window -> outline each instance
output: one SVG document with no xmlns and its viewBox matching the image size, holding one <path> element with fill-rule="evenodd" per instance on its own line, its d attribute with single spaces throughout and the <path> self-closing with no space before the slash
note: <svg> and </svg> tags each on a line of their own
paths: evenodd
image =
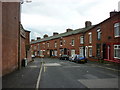
<svg viewBox="0 0 120 90">
<path fill-rule="evenodd" d="M 84 42 L 84 37 L 82 35 L 80 38 L 80 44 L 83 44 Z"/>
<path fill-rule="evenodd" d="M 34 50 L 38 49 L 37 48 L 37 46 L 34 46 Z"/>
<path fill-rule="evenodd" d="M 119 58 L 120 60 L 120 45 L 114 45 L 114 58 Z"/>
<path fill-rule="evenodd" d="M 92 57 L 92 48 L 89 48 L 89 57 Z"/>
<path fill-rule="evenodd" d="M 82 47 L 80 47 L 80 55 L 83 56 L 84 56 L 84 48 Z"/>
<path fill-rule="evenodd" d="M 57 56 L 57 50 L 55 50 L 54 53 L 55 56 Z"/>
<path fill-rule="evenodd" d="M 97 40 L 100 40 L 101 38 L 101 30 L 99 29 L 97 29 Z"/>
<path fill-rule="evenodd" d="M 60 42 L 60 46 L 64 45 L 63 44 L 61 39 Z"/>
<path fill-rule="evenodd" d="M 57 42 L 55 40 L 55 44 L 54 45 L 56 49 L 57 46 Z"/>
<path fill-rule="evenodd" d="M 65 39 L 64 42 L 64 46 L 66 42 L 66 41 Z"/>
<path fill-rule="evenodd" d="M 74 46 L 74 39 L 72 39 L 72 43 L 71 41 L 72 46 Z"/>
<path fill-rule="evenodd" d="M 47 43 L 47 47 L 49 47 L 50 46 L 48 41 Z"/>
<path fill-rule="evenodd" d="M 120 37 L 120 23 L 115 23 L 114 26 L 114 33 L 115 37 Z"/>
<path fill-rule="evenodd" d="M 48 49 L 47 52 L 48 56 L 50 53 L 50 51 Z"/>
<path fill-rule="evenodd" d="M 75 55 L 75 50 L 73 48 L 71 51 L 71 56 L 74 55 Z"/>
<path fill-rule="evenodd" d="M 92 33 L 90 31 L 89 36 L 89 43 L 92 43 Z"/>
<path fill-rule="evenodd" d="M 96 46 L 97 50 L 96 48 L 97 52 L 96 50 L 97 54 L 96 52 L 97 55 L 95 56 L 99 57 L 100 56 L 101 48 L 101 44 L 97 44 Z"/>
</svg>

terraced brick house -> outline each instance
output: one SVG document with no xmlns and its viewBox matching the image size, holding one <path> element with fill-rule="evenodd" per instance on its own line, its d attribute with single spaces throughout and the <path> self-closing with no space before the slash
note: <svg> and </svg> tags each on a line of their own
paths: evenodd
<svg viewBox="0 0 120 90">
<path fill-rule="evenodd" d="M 112 12 L 110 12 L 110 17 L 96 25 L 91 25 L 93 24 L 89 21 L 86 21 L 85 23 L 85 27 L 83 28 L 78 29 L 74 30 L 70 29 L 67 29 L 65 33 L 58 34 L 57 32 L 53 33 L 53 36 L 46 37 L 38 40 L 35 40 L 31 42 L 32 52 L 35 56 L 39 56 L 40 57 L 41 55 L 45 57 L 51 57 L 53 56 L 58 57 L 62 55 L 62 54 L 66 54 L 70 56 L 74 54 L 79 54 L 86 57 L 89 60 L 96 60 L 96 61 L 100 60 L 104 60 L 112 62 L 120 63 L 120 26 L 120 12 L 114 11 Z M 33 47 L 39 47 L 35 49 L 37 50 L 32 49 L 34 48 Z"/>
</svg>

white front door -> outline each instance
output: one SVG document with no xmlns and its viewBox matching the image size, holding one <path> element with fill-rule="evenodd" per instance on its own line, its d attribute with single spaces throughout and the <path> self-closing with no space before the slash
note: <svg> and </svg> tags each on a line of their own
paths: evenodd
<svg viewBox="0 0 120 90">
<path fill-rule="evenodd" d="M 85 49 L 85 57 L 88 57 L 88 46 L 86 46 Z"/>
<path fill-rule="evenodd" d="M 74 55 L 75 55 L 75 50 L 73 48 L 71 51 L 71 56 Z"/>
</svg>

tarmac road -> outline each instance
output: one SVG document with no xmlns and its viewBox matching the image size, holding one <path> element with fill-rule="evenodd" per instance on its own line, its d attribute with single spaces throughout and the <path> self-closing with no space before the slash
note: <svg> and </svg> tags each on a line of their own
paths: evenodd
<svg viewBox="0 0 120 90">
<path fill-rule="evenodd" d="M 41 59 L 43 58 L 36 58 L 33 62 L 29 63 L 27 67 L 24 67 L 20 70 L 18 70 L 12 73 L 7 75 L 2 78 L 3 80 L 2 82 L 3 90 L 6 88 L 20 88 L 20 90 L 25 88 L 29 90 L 29 89 L 38 90 L 37 88 L 41 89 L 46 88 L 50 88 L 54 89 L 58 88 L 62 89 L 63 88 L 69 88 L 67 89 L 74 88 L 105 88 L 103 89 L 109 88 L 109 90 L 114 89 L 114 90 L 118 90 L 119 79 L 118 79 L 120 75 L 120 71 L 117 68 L 110 65 L 105 65 L 89 62 L 84 64 L 76 63 L 68 61 L 56 59 L 47 58 Z"/>
</svg>

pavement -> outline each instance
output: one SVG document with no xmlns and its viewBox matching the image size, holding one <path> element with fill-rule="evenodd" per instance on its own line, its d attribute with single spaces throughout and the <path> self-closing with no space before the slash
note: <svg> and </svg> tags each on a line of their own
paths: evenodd
<svg viewBox="0 0 120 90">
<path fill-rule="evenodd" d="M 13 89 L 18 89 L 38 90 L 37 88 L 40 88 L 40 90 L 44 88 L 50 88 L 55 89 L 55 88 L 59 89 L 63 88 L 62 90 L 65 88 L 75 88 L 79 90 L 78 88 L 84 88 L 88 90 L 87 88 L 95 88 L 96 85 L 96 87 L 100 86 L 96 83 L 107 83 L 108 81 L 109 89 L 107 90 L 112 90 L 111 87 L 116 85 L 112 85 L 115 84 L 114 82 L 118 81 L 118 76 L 120 76 L 119 66 L 117 65 L 102 63 L 88 61 L 88 63 L 86 64 L 77 64 L 73 62 L 66 61 L 62 61 L 55 59 L 51 59 L 47 58 L 43 60 L 43 59 L 36 58 L 34 61 L 29 63 L 28 66 L 24 67 L 23 66 L 21 70 L 17 70 L 9 74 L 2 77 L 2 84 L 3 90 Z M 107 86 L 105 84 L 103 88 Z M 115 89 L 113 90 L 117 90 L 119 89 Z M 41 66 L 42 64 L 43 66 L 43 67 Z M 43 62 L 45 63 L 40 63 Z M 93 84 L 94 82 L 94 86 Z M 102 87 L 101 85 L 100 87 Z M 88 89 L 90 90 L 92 89 Z M 116 75 L 117 74 L 119 75 Z"/>
<path fill-rule="evenodd" d="M 11 88 L 18 88 L 16 89 L 21 88 L 36 88 L 36 85 L 39 72 L 41 63 L 42 62 L 38 60 L 40 59 L 36 59 L 35 61 L 29 63 L 28 66 L 24 67 L 21 68 L 21 70 L 17 70 L 9 74 L 2 77 L 2 86 L 3 90 L 6 88 L 6 89 Z"/>
</svg>

